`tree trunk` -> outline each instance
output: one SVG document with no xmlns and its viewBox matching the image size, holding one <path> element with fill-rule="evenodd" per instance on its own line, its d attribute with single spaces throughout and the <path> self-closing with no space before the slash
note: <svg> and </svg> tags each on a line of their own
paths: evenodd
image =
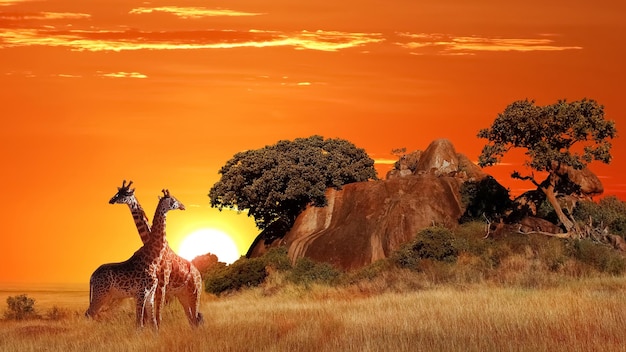
<svg viewBox="0 0 626 352">
<path fill-rule="evenodd" d="M 559 219 L 565 228 L 568 233 L 573 233 L 577 232 L 574 224 L 564 213 L 561 207 L 556 198 L 556 195 L 554 191 L 556 183 L 558 176 L 552 172 L 549 176 L 549 181 L 546 186 L 542 185 L 540 188 L 545 194 L 547 199 L 553 207 Z"/>
</svg>

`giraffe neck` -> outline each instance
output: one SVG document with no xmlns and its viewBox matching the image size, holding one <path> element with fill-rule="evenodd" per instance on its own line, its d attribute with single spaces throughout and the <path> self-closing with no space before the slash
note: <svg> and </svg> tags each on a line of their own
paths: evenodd
<svg viewBox="0 0 626 352">
<path fill-rule="evenodd" d="M 150 239 L 151 232 L 150 227 L 147 216 L 137 200 L 135 198 L 134 201 L 128 204 L 130 210 L 134 220 L 137 229 L 143 244 L 146 244 Z"/>
<path fill-rule="evenodd" d="M 169 210 L 163 197 L 158 204 L 155 214 L 153 218 L 152 227 L 150 231 L 150 240 L 154 243 L 160 242 L 161 243 L 166 240 L 166 230 L 165 232 L 166 224 L 166 215 Z"/>
</svg>

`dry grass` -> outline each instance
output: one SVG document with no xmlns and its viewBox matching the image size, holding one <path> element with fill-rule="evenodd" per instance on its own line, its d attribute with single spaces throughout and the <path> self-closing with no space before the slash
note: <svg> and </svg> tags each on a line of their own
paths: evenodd
<svg viewBox="0 0 626 352">
<path fill-rule="evenodd" d="M 622 351 L 626 341 L 626 278 L 606 277 L 569 282 L 558 287 L 529 289 L 481 284 L 466 286 L 437 286 L 401 292 L 386 292 L 373 294 L 365 287 L 332 288 L 316 286 L 306 290 L 297 286 L 284 286 L 279 291 L 262 287 L 219 299 L 206 295 L 202 302 L 205 324 L 197 329 L 190 329 L 177 303 L 170 305 L 166 310 L 161 331 L 157 334 L 147 329 L 140 331 L 135 329 L 131 301 L 109 313 L 105 319 L 93 321 L 81 316 L 87 305 L 87 292 L 43 290 L 25 293 L 36 300 L 36 309 L 40 311 L 56 306 L 72 313 L 59 320 L 0 321 L 0 351 L 297 351 L 552 351 L 556 350 L 579 351 Z M 3 301 L 15 291 L 3 291 L 0 296 Z"/>
</svg>

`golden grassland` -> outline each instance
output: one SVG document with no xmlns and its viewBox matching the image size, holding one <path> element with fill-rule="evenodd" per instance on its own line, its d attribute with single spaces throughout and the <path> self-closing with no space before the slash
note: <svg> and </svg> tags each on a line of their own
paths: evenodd
<svg viewBox="0 0 626 352">
<path fill-rule="evenodd" d="M 166 307 L 161 329 L 157 334 L 149 329 L 137 330 L 134 325 L 133 302 L 129 300 L 109 311 L 98 321 L 89 320 L 82 315 L 88 304 L 88 291 L 45 289 L 20 292 L 36 300 L 35 308 L 43 318 L 19 321 L 0 320 L 0 351 L 327 351 L 623 351 L 626 343 L 626 278 L 607 276 L 574 280 L 550 287 L 528 288 L 488 284 L 462 285 L 433 285 L 419 289 L 373 292 L 377 289 L 363 284 L 347 287 L 312 286 L 307 288 L 278 282 L 281 278 L 272 278 L 267 285 L 218 298 L 204 294 L 201 309 L 205 318 L 204 325 L 194 329 L 189 326 L 177 302 Z M 6 297 L 16 295 L 17 289 L 0 289 L 0 299 L 6 303 Z M 54 308 L 62 312 L 55 320 L 45 314 Z"/>
</svg>

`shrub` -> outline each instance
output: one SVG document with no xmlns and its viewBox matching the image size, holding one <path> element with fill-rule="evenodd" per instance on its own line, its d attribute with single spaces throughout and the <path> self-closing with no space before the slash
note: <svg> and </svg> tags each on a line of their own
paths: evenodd
<svg viewBox="0 0 626 352">
<path fill-rule="evenodd" d="M 442 227 L 431 227 L 420 231 L 420 232 L 412 244 L 412 249 L 421 259 L 430 259 L 438 261 L 452 262 L 456 261 L 458 254 L 458 250 L 455 245 L 455 239 L 453 234 L 449 229 Z"/>
<path fill-rule="evenodd" d="M 29 297 L 25 294 L 20 294 L 22 295 L 8 297 L 6 301 L 8 306 L 8 310 L 4 313 L 5 319 L 16 320 L 22 320 L 27 319 L 38 318 L 34 307 L 35 301 L 34 299 Z"/>
<path fill-rule="evenodd" d="M 415 271 L 419 271 L 420 269 L 419 262 L 420 264 L 420 259 L 413 249 L 414 248 L 410 245 L 405 245 L 398 250 L 393 253 L 390 257 L 391 262 L 395 264 L 399 268 L 407 269 Z"/>
<path fill-rule="evenodd" d="M 55 305 L 47 312 L 46 317 L 49 321 L 50 320 L 56 321 L 66 319 L 70 316 L 70 312 L 67 310 L 59 307 Z"/>
<path fill-rule="evenodd" d="M 595 268 L 596 270 L 613 275 L 618 275 L 624 273 L 626 266 L 626 260 L 623 256 L 607 246 L 595 243 L 590 240 L 584 239 L 573 241 L 570 246 L 570 252 L 572 256 L 582 262 Z"/>
<path fill-rule="evenodd" d="M 626 237 L 626 203 L 613 196 L 607 196 L 597 203 L 590 201 L 585 201 L 579 202 L 575 209 L 574 214 L 576 219 L 585 223 L 587 223 L 591 217 L 594 226 L 608 226 L 610 231 L 615 234 L 621 235 L 622 237 Z"/>
<path fill-rule="evenodd" d="M 396 266 L 416 271 L 421 271 L 421 260 L 426 259 L 451 263 L 456 261 L 459 253 L 453 233 L 449 229 L 442 227 L 430 227 L 419 232 L 415 239 L 402 247 L 391 255 L 391 260 Z"/>
<path fill-rule="evenodd" d="M 291 260 L 289 259 L 288 254 L 287 247 L 282 246 L 271 249 L 261 257 L 265 264 L 267 266 L 271 267 L 276 270 L 281 271 L 286 271 L 292 268 Z"/>
<path fill-rule="evenodd" d="M 305 257 L 297 260 L 291 271 L 287 274 L 287 280 L 297 284 L 302 284 L 307 285 L 312 283 L 333 284 L 337 282 L 341 275 L 341 271 L 330 264 L 326 263 L 320 263 Z"/>
<path fill-rule="evenodd" d="M 205 291 L 218 295 L 228 291 L 235 291 L 245 287 L 252 287 L 260 285 L 267 276 L 267 272 L 265 268 L 265 261 L 261 258 L 253 258 L 251 259 L 242 258 L 227 266 L 221 263 L 217 265 L 206 274 L 205 281 Z"/>
</svg>

